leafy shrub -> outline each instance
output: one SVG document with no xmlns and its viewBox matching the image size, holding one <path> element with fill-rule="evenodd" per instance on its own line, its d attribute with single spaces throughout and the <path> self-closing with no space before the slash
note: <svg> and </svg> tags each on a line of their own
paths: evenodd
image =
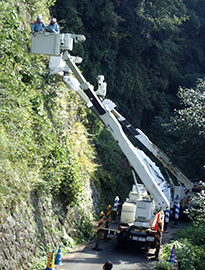
<svg viewBox="0 0 205 270">
<path fill-rule="evenodd" d="M 165 270 L 171 270 L 171 268 L 173 264 L 169 262 L 165 261 L 159 261 L 158 263 L 157 261 L 156 268 L 156 269 Z"/>
<path fill-rule="evenodd" d="M 86 216 L 85 214 L 83 215 L 82 216 L 79 221 L 79 229 L 81 233 L 81 241 L 83 240 L 87 240 L 92 238 L 93 237 L 95 232 L 94 231 L 93 224 L 92 226 L 91 220 L 88 214 Z"/>
<path fill-rule="evenodd" d="M 192 198 L 191 203 L 193 207 L 190 207 L 192 208 L 186 210 L 186 212 L 191 220 L 192 220 L 192 222 L 195 227 L 199 227 L 204 228 L 205 218 L 205 207 L 204 209 L 205 203 L 205 185 L 203 182 L 200 187 L 201 187 L 201 192 L 197 194 L 197 195 Z"/>
<path fill-rule="evenodd" d="M 179 241 L 181 241 L 181 239 L 186 239 L 195 246 L 197 245 L 201 246 L 205 245 L 205 228 L 203 227 L 199 227 L 189 226 L 188 228 L 181 230 L 177 233 L 175 238 Z"/>
<path fill-rule="evenodd" d="M 186 239 L 180 239 L 180 241 L 175 241 L 169 244 L 165 244 L 164 248 L 163 246 L 163 251 L 160 255 L 160 259 L 164 262 L 169 262 L 171 252 L 173 245 L 175 245 L 176 259 L 178 261 L 180 268 L 180 270 L 188 270 L 186 269 L 193 270 L 191 269 L 204 270 L 204 265 L 200 262 L 204 261 L 204 258 L 205 246 L 201 246 L 193 245 L 189 240 L 185 238 Z"/>
<path fill-rule="evenodd" d="M 68 235 L 64 227 L 62 229 L 62 234 L 61 238 L 62 242 L 66 248 L 67 247 L 74 248 L 75 246 L 75 241 L 72 237 Z"/>
</svg>

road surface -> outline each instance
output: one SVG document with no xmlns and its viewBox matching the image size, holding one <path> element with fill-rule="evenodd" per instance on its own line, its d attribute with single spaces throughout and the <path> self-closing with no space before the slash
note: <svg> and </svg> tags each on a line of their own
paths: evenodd
<svg viewBox="0 0 205 270">
<path fill-rule="evenodd" d="M 108 260 L 112 261 L 113 265 L 113 270 L 118 270 L 116 269 L 125 270 L 147 270 L 154 269 L 156 264 L 156 260 L 152 260 L 152 258 L 155 258 L 155 250 L 151 248 L 147 254 L 144 249 L 135 247 L 129 247 L 117 249 L 117 243 L 116 239 L 114 235 L 112 235 L 110 240 L 104 240 L 100 242 L 98 247 L 102 250 L 97 250 L 93 249 L 96 245 L 95 241 L 91 242 L 87 245 L 83 247 L 80 247 L 73 251 L 67 254 L 62 256 L 61 261 L 64 264 L 61 266 L 55 266 L 55 269 L 64 270 L 93 270 L 102 269 L 102 265 Z M 180 228 L 184 228 L 188 224 L 184 221 L 177 222 L 177 228 L 174 227 L 174 221 L 171 220 L 168 227 L 168 233 L 163 233 L 162 244 L 168 243 Z"/>
</svg>

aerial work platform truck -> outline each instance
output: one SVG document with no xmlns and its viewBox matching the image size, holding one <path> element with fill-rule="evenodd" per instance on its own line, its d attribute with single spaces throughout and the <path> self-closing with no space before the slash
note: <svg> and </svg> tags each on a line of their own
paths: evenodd
<svg viewBox="0 0 205 270">
<path fill-rule="evenodd" d="M 140 130 L 135 129 L 127 122 L 125 118 L 118 113 L 114 102 L 106 98 L 107 85 L 104 80 L 104 76 L 100 74 L 97 78 L 98 89 L 94 90 L 94 88 L 84 77 L 76 65 L 82 62 L 82 58 L 73 56 L 70 54 L 73 49 L 73 43 L 83 42 L 87 39 L 82 35 L 71 34 L 67 33 L 63 34 L 55 34 L 46 32 L 44 33 L 38 33 L 32 37 L 32 43 L 31 50 L 33 54 L 41 54 L 50 56 L 50 61 L 49 66 L 51 74 L 60 74 L 68 89 L 73 91 L 78 94 L 85 104 L 103 123 L 125 155 L 130 165 L 132 171 L 134 182 L 132 189 L 128 197 L 122 206 L 119 226 L 117 230 L 117 239 L 119 244 L 123 244 L 132 241 L 142 243 L 145 245 L 156 246 L 156 236 L 159 223 L 163 224 L 165 211 L 170 208 L 170 204 L 172 200 L 172 196 L 171 191 L 173 187 L 173 183 L 168 183 L 158 167 L 142 150 L 134 146 L 128 138 L 122 128 L 124 126 L 131 130 L 134 135 L 155 157 L 159 157 L 160 161 L 164 163 L 165 158 L 160 151 L 149 140 Z M 189 188 L 193 188 L 189 180 L 177 171 L 180 179 Z M 168 163 L 166 160 L 166 167 Z"/>
</svg>

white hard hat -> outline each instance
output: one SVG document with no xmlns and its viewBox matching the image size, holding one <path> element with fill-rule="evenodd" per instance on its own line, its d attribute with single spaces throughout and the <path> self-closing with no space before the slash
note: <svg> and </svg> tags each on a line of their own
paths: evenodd
<svg viewBox="0 0 205 270">
<path fill-rule="evenodd" d="M 40 16 L 39 14 L 37 17 L 37 20 L 41 20 L 42 18 L 41 14 Z"/>
<path fill-rule="evenodd" d="M 53 19 L 50 21 L 55 22 L 57 21 L 56 18 L 51 18 Z"/>
</svg>

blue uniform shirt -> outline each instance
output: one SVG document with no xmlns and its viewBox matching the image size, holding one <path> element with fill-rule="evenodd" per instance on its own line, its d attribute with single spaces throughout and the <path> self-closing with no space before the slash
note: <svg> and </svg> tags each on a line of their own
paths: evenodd
<svg viewBox="0 0 205 270">
<path fill-rule="evenodd" d="M 34 22 L 31 27 L 31 31 L 34 32 L 40 32 L 46 29 L 46 26 L 43 21 L 34 21 Z"/>
<path fill-rule="evenodd" d="M 48 26 L 48 30 L 47 28 L 48 32 L 52 32 L 59 33 L 59 27 L 57 23 L 53 23 L 55 24 L 50 23 Z"/>
</svg>

